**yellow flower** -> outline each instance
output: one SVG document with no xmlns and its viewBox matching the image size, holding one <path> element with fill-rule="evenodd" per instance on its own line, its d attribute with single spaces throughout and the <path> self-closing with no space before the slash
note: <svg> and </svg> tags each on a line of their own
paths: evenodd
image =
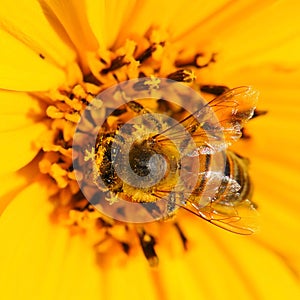
<svg viewBox="0 0 300 300">
<path fill-rule="evenodd" d="M 299 192 L 299 115 L 300 47 L 299 4 L 293 1 L 93 1 L 26 0 L 17 2 L 0 1 L 0 45 L 1 149 L 0 290 L 3 299 L 228 299 L 266 299 L 299 298 L 300 255 L 298 248 L 300 225 L 298 196 Z M 80 195 L 71 166 L 72 140 L 75 126 L 85 105 L 105 87 L 138 75 L 142 71 L 146 76 L 155 75 L 166 76 L 175 71 L 174 62 L 187 62 L 192 57 L 196 57 L 196 79 L 203 84 L 225 84 L 229 86 L 254 85 L 260 92 L 259 108 L 269 111 L 267 115 L 256 119 L 247 124 L 246 131 L 251 137 L 234 145 L 235 150 L 251 159 L 250 171 L 255 189 L 253 197 L 260 213 L 261 229 L 257 234 L 247 237 L 225 232 L 186 212 L 180 212 L 176 219 L 188 239 L 187 252 L 180 240 L 178 231 L 172 222 L 150 224 L 146 229 L 158 239 L 155 249 L 159 256 L 159 266 L 150 268 L 139 246 L 139 242 L 132 229 L 108 224 L 102 219 L 102 226 L 94 226 L 98 216 L 91 212 L 75 210 L 75 204 L 82 204 L 74 195 Z M 217 62 L 204 67 L 213 52 L 218 54 L 211 58 Z"/>
</svg>

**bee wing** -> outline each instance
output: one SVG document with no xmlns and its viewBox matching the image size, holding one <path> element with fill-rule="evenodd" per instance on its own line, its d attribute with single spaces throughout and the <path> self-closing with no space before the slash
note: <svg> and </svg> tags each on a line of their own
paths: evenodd
<svg viewBox="0 0 300 300">
<path fill-rule="evenodd" d="M 225 141 L 230 144 L 240 138 L 241 134 L 241 129 L 245 124 L 253 115 L 255 110 L 258 97 L 258 92 L 252 88 L 247 86 L 243 86 L 232 89 L 210 101 L 208 104 L 213 110 L 217 118 L 223 132 Z M 202 114 L 201 109 L 199 112 L 201 116 Z"/>
<path fill-rule="evenodd" d="M 195 113 L 191 114 L 179 122 L 181 126 L 175 125 L 165 130 L 156 136 L 159 142 L 159 136 L 164 139 L 163 134 L 167 132 L 169 137 L 173 140 L 182 140 L 186 139 L 188 133 L 198 148 L 187 154 L 190 156 L 195 156 L 199 154 L 212 154 L 226 149 L 231 143 L 239 139 L 241 135 L 241 130 L 245 123 L 253 116 L 257 99 L 258 93 L 250 87 L 246 86 L 230 89 L 229 91 L 215 98 L 198 109 Z M 186 132 L 182 130 L 182 126 L 185 128 Z"/>
<path fill-rule="evenodd" d="M 258 228 L 257 222 L 258 216 L 257 210 L 255 209 L 254 204 L 248 199 L 236 204 L 227 205 L 229 204 L 213 202 L 204 207 L 198 207 L 197 204 L 191 203 L 192 207 L 196 210 L 196 214 L 207 221 L 219 227 L 231 232 L 240 234 L 245 235 L 249 235 L 255 232 Z"/>
</svg>

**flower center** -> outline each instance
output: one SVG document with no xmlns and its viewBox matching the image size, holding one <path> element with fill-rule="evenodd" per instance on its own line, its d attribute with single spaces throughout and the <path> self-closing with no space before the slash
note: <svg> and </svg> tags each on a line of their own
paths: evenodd
<svg viewBox="0 0 300 300">
<path fill-rule="evenodd" d="M 129 79 L 147 77 L 157 78 L 155 77 L 167 78 L 181 82 L 205 93 L 219 95 L 229 89 L 225 86 L 219 86 L 203 84 L 197 80 L 197 75 L 206 67 L 215 62 L 215 54 L 207 56 L 201 52 L 191 55 L 184 56 L 181 49 L 177 48 L 168 41 L 168 36 L 161 31 L 153 30 L 147 36 L 141 37 L 136 40 L 127 40 L 124 46 L 114 51 L 102 50 L 90 61 L 90 73 L 84 75 L 82 81 L 70 87 L 50 92 L 46 98 L 48 105 L 46 113 L 49 119 L 49 129 L 40 142 L 42 146 L 43 156 L 39 163 L 40 172 L 47 175 L 55 208 L 56 220 L 62 222 L 71 228 L 73 232 L 85 233 L 89 241 L 95 248 L 98 255 L 103 256 L 114 251 L 120 250 L 127 255 L 131 249 L 140 245 L 151 266 L 157 264 L 158 259 L 154 247 L 161 237 L 157 234 L 162 226 L 171 226 L 164 222 L 140 227 L 115 221 L 102 215 L 86 200 L 77 183 L 72 163 L 72 152 L 77 149 L 72 149 L 73 138 L 77 124 L 83 112 L 86 108 L 100 92 L 115 84 Z M 141 176 L 148 176 L 152 153 L 142 150 L 143 157 L 132 157 L 131 162 L 136 173 Z M 172 221 L 172 227 L 177 233 L 183 244 L 184 249 L 186 246 L 186 238 L 177 223 Z M 95 128 L 92 113 L 85 126 Z M 155 88 L 155 80 L 151 80 L 147 88 Z M 85 159 L 94 158 L 94 153 L 87 152 Z M 101 109 L 102 103 L 99 99 L 97 104 Z M 138 149 L 131 149 L 131 156 Z M 111 197 L 110 202 L 115 202 Z"/>
</svg>

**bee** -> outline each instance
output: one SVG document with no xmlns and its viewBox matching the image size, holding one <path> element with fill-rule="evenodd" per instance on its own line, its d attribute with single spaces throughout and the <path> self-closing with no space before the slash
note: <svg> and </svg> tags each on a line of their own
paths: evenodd
<svg viewBox="0 0 300 300">
<path fill-rule="evenodd" d="M 151 214 L 157 219 L 170 220 L 179 209 L 184 209 L 213 224 L 229 231 L 245 235 L 253 233 L 256 229 L 256 212 L 255 205 L 251 200 L 253 187 L 248 172 L 248 160 L 227 148 L 241 137 L 241 130 L 247 121 L 253 116 L 257 99 L 257 92 L 250 87 L 244 86 L 228 90 L 215 98 L 201 105 L 192 113 L 174 103 L 161 99 L 145 99 L 130 101 L 112 112 L 102 126 L 97 136 L 95 147 L 95 156 L 94 181 L 100 190 L 106 192 L 106 199 L 112 207 L 119 198 L 127 202 L 143 204 L 147 214 Z"/>
</svg>

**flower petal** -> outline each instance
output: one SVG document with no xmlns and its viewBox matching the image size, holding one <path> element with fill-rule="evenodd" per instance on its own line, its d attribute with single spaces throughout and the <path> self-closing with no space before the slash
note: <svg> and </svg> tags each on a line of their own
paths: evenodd
<svg viewBox="0 0 300 300">
<path fill-rule="evenodd" d="M 31 182 L 35 179 L 37 174 L 39 173 L 37 160 L 34 160 L 33 162 L 21 169 L 16 172 L 12 173 L 7 173 L 3 175 L 0 175 L 0 183 L 1 181 L 0 190 L 0 216 L 6 207 L 15 197 L 21 191 Z"/>
<path fill-rule="evenodd" d="M 256 242 L 255 237 L 245 237 L 227 232 L 202 221 L 191 216 L 186 216 L 181 219 L 181 224 L 184 229 L 189 241 L 189 248 L 188 252 L 183 254 L 180 260 L 185 262 L 185 266 L 179 268 L 178 273 L 185 267 L 187 267 L 191 276 L 188 281 L 190 290 L 198 289 L 205 293 L 205 299 L 268 299 L 283 298 L 287 292 L 290 298 L 299 297 L 300 290 L 297 278 L 290 268 L 280 256 L 275 252 Z M 166 260 L 161 259 L 163 267 L 170 270 L 170 266 L 165 265 Z M 162 277 L 167 283 L 167 269 Z M 176 273 L 176 268 L 172 268 L 172 274 Z M 281 283 L 277 285 L 272 284 L 275 281 Z M 200 297 L 200 291 L 194 293 Z M 273 227 L 272 232 L 276 232 Z"/>
<path fill-rule="evenodd" d="M 189 1 L 188 3 L 182 0 L 178 7 L 173 16 L 170 16 L 170 20 L 168 25 L 168 29 L 172 34 L 173 39 L 177 39 L 179 36 L 183 35 L 192 30 L 198 25 L 196 24 L 202 23 L 206 20 L 213 17 L 213 15 L 225 8 L 229 5 L 230 1 L 226 0 L 217 0 L 213 1 Z"/>
<path fill-rule="evenodd" d="M 0 250 L 1 270 L 0 276 L 2 297 L 6 299 L 14 299 L 18 298 L 29 299 L 83 299 L 87 297 L 91 299 L 100 299 L 101 283 L 98 270 L 95 264 L 93 250 L 84 243 L 81 236 L 70 237 L 68 230 L 50 222 L 49 215 L 53 207 L 48 200 L 47 190 L 37 182 L 24 190 L 14 199 L 2 215 L 0 222 L 0 235 L 3 245 Z"/>
<path fill-rule="evenodd" d="M 94 51 L 98 49 L 98 43 L 94 35 L 88 22 L 86 11 L 86 6 L 85 1 L 77 1 L 67 0 L 63 1 L 55 0 L 43 1 L 45 0 L 40 0 L 45 12 L 48 13 L 52 12 L 58 19 L 65 29 L 73 43 L 76 47 L 81 59 L 85 59 L 86 52 L 90 51 Z"/>
<path fill-rule="evenodd" d="M 47 128 L 44 123 L 36 123 L 27 127 L 18 129 L 17 130 L 1 132 L 0 134 L 0 138 L 3 146 L 1 148 L 1 165 L 0 174 L 3 174 L 13 172 L 21 168 L 30 162 L 36 155 L 40 149 L 36 142 L 37 140 Z"/>
<path fill-rule="evenodd" d="M 45 115 L 45 109 L 42 103 L 37 99 L 25 93 L 16 92 L 10 91 L 6 91 L 0 90 L 1 107 L 0 116 L 0 132 L 8 131 L 26 127 L 36 122 L 40 119 Z"/>
<path fill-rule="evenodd" d="M 25 44 L 31 49 L 35 51 L 37 55 L 41 54 L 47 60 L 62 68 L 66 67 L 69 62 L 75 61 L 76 57 L 76 53 L 72 48 L 71 43 L 67 35 L 63 30 L 63 28 L 58 26 L 58 23 L 54 28 L 47 19 L 52 17 L 44 14 L 42 8 L 38 2 L 30 0 L 26 1 L 22 0 L 18 2 L 18 9 L 15 8 L 15 3 L 5 0 L 0 2 L 0 26 L 16 38 Z M 54 21 L 53 17 L 50 21 Z"/>
<path fill-rule="evenodd" d="M 182 0 L 178 0 L 170 2 L 166 1 L 154 0 L 149 1 L 138 1 L 134 2 L 126 0 L 124 4 L 129 2 L 127 8 L 122 4 L 120 13 L 122 12 L 122 8 L 125 13 L 123 16 L 119 15 L 118 21 L 121 24 L 115 46 L 116 47 L 120 46 L 130 35 L 138 35 L 143 36 L 151 27 L 159 25 L 159 29 L 166 29 L 170 23 L 170 19 L 174 18 L 174 17 L 178 11 L 180 6 L 182 6 L 183 2 Z M 109 10 L 110 14 L 108 16 L 108 24 L 114 22 L 114 15 L 113 4 Z M 152 17 L 153 12 L 155 12 L 155 18 Z M 115 7 L 119 8 L 119 3 Z"/>
<path fill-rule="evenodd" d="M 0 88 L 19 91 L 41 91 L 59 87 L 65 80 L 65 75 L 63 71 L 41 57 L 34 51 L 21 42 L 16 39 L 2 29 L 0 29 Z"/>
<path fill-rule="evenodd" d="M 107 17 L 108 11 L 107 12 L 108 8 L 114 1 L 110 1 L 108 2 L 104 0 L 92 1 L 94 0 L 86 0 L 86 9 L 88 21 L 95 36 L 99 44 L 100 48 L 105 49 L 106 47 L 106 41 L 109 36 L 110 39 L 113 35 L 113 28 L 105 26 L 105 22 Z M 119 12 L 119 10 L 115 10 L 115 20 L 117 20 L 117 16 L 116 16 Z M 121 6 L 126 1 L 122 1 L 122 2 L 123 3 L 119 2 Z"/>
<path fill-rule="evenodd" d="M 275 164 L 284 165 L 292 170 L 298 170 L 300 166 L 300 162 L 298 158 L 300 150 L 300 141 L 296 138 L 300 133 L 300 129 L 298 125 L 300 106 L 299 98 L 300 94 L 299 84 L 300 78 L 300 68 L 290 69 L 285 69 L 279 66 L 259 64 L 258 66 L 249 67 L 226 75 L 231 86 L 235 86 L 239 85 L 243 82 L 254 86 L 260 93 L 258 105 L 258 109 L 263 109 L 269 111 L 266 115 L 250 121 L 246 126 L 246 132 L 251 135 L 251 139 L 234 145 L 235 149 L 246 156 L 253 157 L 259 157 Z"/>
<path fill-rule="evenodd" d="M 229 233 L 222 234 L 222 233 L 215 234 L 211 233 L 215 240 L 217 246 L 223 250 L 224 255 L 240 274 L 241 278 L 247 281 L 246 283 L 249 287 L 249 291 L 253 293 L 253 298 L 258 299 L 278 299 L 286 297 L 289 298 L 298 298 L 300 295 L 300 289 L 298 279 L 285 262 L 277 253 L 269 250 L 257 243 L 250 237 L 244 237 L 233 235 Z M 274 284 L 275 281 L 281 284 Z"/>
<path fill-rule="evenodd" d="M 274 49 L 279 48 L 289 40 L 298 37 L 300 33 L 300 26 L 297 20 L 298 12 L 297 6 L 294 1 L 289 0 L 283 1 L 271 1 L 255 1 L 231 2 L 222 9 L 217 11 L 215 15 L 209 16 L 206 20 L 201 22 L 187 34 L 187 33 L 178 37 L 178 43 L 187 44 L 204 47 L 204 50 L 208 50 L 220 53 L 222 66 L 243 65 L 251 63 L 252 59 L 257 60 L 257 57 Z M 293 53 L 298 54 L 296 49 Z M 296 55 L 292 56 L 298 60 Z M 298 43 L 297 49 L 300 47 Z"/>
</svg>

